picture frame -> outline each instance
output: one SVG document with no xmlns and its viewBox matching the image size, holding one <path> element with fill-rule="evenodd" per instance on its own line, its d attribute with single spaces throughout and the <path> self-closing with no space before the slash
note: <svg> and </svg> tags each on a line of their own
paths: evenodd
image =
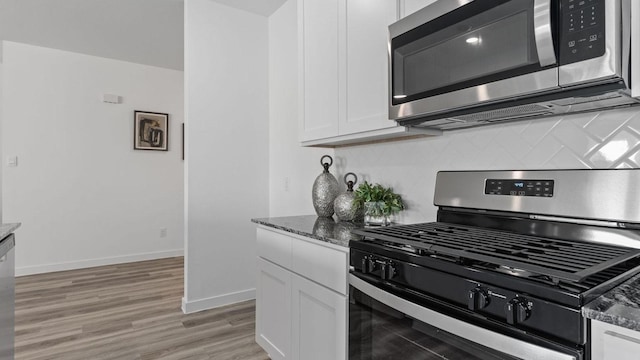
<svg viewBox="0 0 640 360">
<path fill-rule="evenodd" d="M 143 150 L 168 151 L 169 129 L 169 116 L 167 113 L 163 113 L 144 111 L 134 110 L 134 150 Z"/>
</svg>

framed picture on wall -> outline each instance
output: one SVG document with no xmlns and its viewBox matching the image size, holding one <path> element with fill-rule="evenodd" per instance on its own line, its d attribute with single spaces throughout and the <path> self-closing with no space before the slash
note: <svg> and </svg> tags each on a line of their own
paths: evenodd
<svg viewBox="0 0 640 360">
<path fill-rule="evenodd" d="M 134 113 L 134 150 L 145 150 L 168 151 L 168 114 L 164 113 L 149 112 L 136 110 Z"/>
</svg>

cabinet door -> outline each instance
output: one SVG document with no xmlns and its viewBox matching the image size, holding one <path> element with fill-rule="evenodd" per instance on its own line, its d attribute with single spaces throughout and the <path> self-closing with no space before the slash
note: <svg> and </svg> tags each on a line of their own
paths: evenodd
<svg viewBox="0 0 640 360">
<path fill-rule="evenodd" d="M 347 358 L 347 344 L 346 340 L 347 318 L 347 298 L 324 287 L 293 274 L 292 325 L 293 342 L 292 347 L 293 359 L 316 360 L 343 360 Z"/>
<path fill-rule="evenodd" d="M 421 9 L 430 4 L 435 2 L 437 0 L 401 0 L 401 16 L 404 17 L 409 15 Z"/>
<path fill-rule="evenodd" d="M 640 358 L 640 332 L 638 332 L 597 321 L 592 321 L 592 355 L 593 359 L 606 360 L 630 360 Z"/>
<path fill-rule="evenodd" d="M 388 118 L 388 26 L 398 19 L 398 0 L 342 0 L 347 2 L 342 9 L 346 9 L 345 26 L 346 47 L 342 50 L 346 53 L 346 118 L 339 125 L 341 135 L 364 131 L 395 127 L 396 123 Z"/>
<path fill-rule="evenodd" d="M 258 257 L 258 275 L 256 291 L 256 341 L 269 355 L 271 359 L 291 359 L 291 289 L 292 274 L 288 271 L 263 259 Z"/>
<path fill-rule="evenodd" d="M 300 137 L 301 141 L 319 139 L 338 135 L 339 107 L 340 92 L 339 79 L 339 64 L 338 53 L 339 43 L 338 14 L 340 0 L 298 0 L 299 67 L 299 95 Z"/>
</svg>

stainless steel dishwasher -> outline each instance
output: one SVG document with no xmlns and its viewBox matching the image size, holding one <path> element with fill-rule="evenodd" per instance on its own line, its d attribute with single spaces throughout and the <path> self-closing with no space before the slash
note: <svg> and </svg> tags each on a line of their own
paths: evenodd
<svg viewBox="0 0 640 360">
<path fill-rule="evenodd" d="M 0 241 L 0 360 L 14 360 L 14 336 L 15 287 L 15 269 L 14 248 L 15 242 L 13 233 Z"/>
</svg>

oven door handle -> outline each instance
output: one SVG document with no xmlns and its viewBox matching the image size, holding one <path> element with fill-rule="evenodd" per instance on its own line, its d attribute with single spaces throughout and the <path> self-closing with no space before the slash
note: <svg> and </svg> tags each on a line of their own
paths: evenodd
<svg viewBox="0 0 640 360">
<path fill-rule="evenodd" d="M 534 0 L 533 15 L 535 41 L 540 65 L 543 67 L 557 63 L 553 41 L 551 18 L 551 0 Z"/>
<path fill-rule="evenodd" d="M 413 318 L 465 339 L 513 356 L 527 360 L 539 359 L 554 360 L 578 360 L 575 356 L 562 353 L 506 336 L 483 328 L 445 315 L 413 303 L 383 290 L 359 278 L 353 274 L 349 274 L 349 281 L 350 285 L 374 299 Z"/>
</svg>

